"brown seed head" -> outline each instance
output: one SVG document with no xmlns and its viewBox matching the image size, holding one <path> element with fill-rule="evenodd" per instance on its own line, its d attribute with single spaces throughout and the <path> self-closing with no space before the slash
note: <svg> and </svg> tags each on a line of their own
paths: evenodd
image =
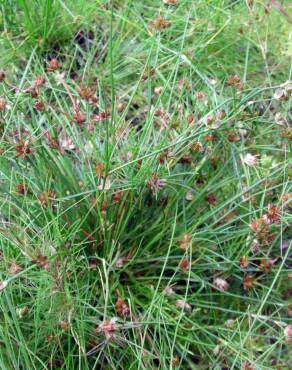
<svg viewBox="0 0 292 370">
<path fill-rule="evenodd" d="M 61 67 L 57 59 L 58 58 L 54 58 L 52 59 L 48 62 L 47 63 L 47 68 L 48 72 L 53 72 L 57 70 Z"/>
<path fill-rule="evenodd" d="M 43 101 L 37 101 L 34 106 L 34 108 L 38 111 L 43 111 L 45 106 Z"/>
<path fill-rule="evenodd" d="M 178 241 L 178 242 L 180 245 L 182 250 L 185 250 L 190 246 L 191 238 L 190 234 L 184 234 L 181 240 Z"/>
<path fill-rule="evenodd" d="M 128 318 L 130 315 L 130 309 L 124 299 L 120 298 L 119 297 L 116 303 L 116 309 L 119 315 L 125 318 Z"/>
<path fill-rule="evenodd" d="M 180 269 L 184 270 L 185 271 L 189 270 L 190 264 L 188 259 L 182 259 L 179 265 Z"/>
<path fill-rule="evenodd" d="M 150 27 L 156 30 L 162 30 L 169 27 L 170 26 L 170 22 L 168 21 L 163 17 L 159 15 L 158 15 L 156 19 L 154 21 L 150 22 Z"/>
<path fill-rule="evenodd" d="M 1 112 L 5 111 L 6 107 L 6 102 L 4 98 L 0 98 L 0 112 Z"/>
<path fill-rule="evenodd" d="M 229 284 L 225 279 L 221 278 L 217 278 L 214 280 L 214 284 L 216 288 L 222 291 L 227 291 L 229 288 Z"/>
<path fill-rule="evenodd" d="M 248 257 L 246 256 L 241 256 L 239 259 L 240 267 L 243 268 L 247 268 L 249 263 Z"/>
<path fill-rule="evenodd" d="M 253 275 L 249 274 L 245 276 L 244 279 L 243 285 L 245 290 L 249 290 L 253 288 L 254 283 L 254 279 Z"/>
<path fill-rule="evenodd" d="M 70 329 L 70 325 L 67 321 L 61 320 L 59 323 L 60 326 L 62 330 L 68 332 Z"/>
<path fill-rule="evenodd" d="M 0 71 L 0 82 L 3 82 L 4 81 L 6 76 L 4 71 Z"/>
<path fill-rule="evenodd" d="M 76 109 L 73 114 L 73 118 L 76 123 L 81 124 L 85 122 L 86 120 L 86 113 L 82 112 L 78 109 Z"/>
<path fill-rule="evenodd" d="M 116 322 L 117 320 L 118 319 L 114 318 L 109 320 L 103 320 L 105 321 L 101 322 L 97 328 L 97 333 L 102 334 L 106 337 L 107 340 L 113 340 L 115 337 L 115 335 L 118 330 L 118 326 Z"/>
<path fill-rule="evenodd" d="M 178 299 L 176 302 L 176 307 L 181 310 L 183 310 L 190 313 L 192 310 L 192 309 L 191 305 L 186 302 L 186 301 L 182 299 Z"/>
<path fill-rule="evenodd" d="M 34 87 L 38 89 L 42 87 L 44 85 L 45 81 L 45 80 L 44 76 L 40 75 L 34 80 Z"/>
</svg>

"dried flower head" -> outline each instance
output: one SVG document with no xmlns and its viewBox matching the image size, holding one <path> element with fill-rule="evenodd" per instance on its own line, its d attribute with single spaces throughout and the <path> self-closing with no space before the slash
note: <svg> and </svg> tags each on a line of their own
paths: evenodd
<svg viewBox="0 0 292 370">
<path fill-rule="evenodd" d="M 275 123 L 281 126 L 284 126 L 288 124 L 287 118 L 285 114 L 281 112 L 277 112 L 275 115 Z"/>
<path fill-rule="evenodd" d="M 287 345 L 288 344 L 292 343 L 292 325 L 287 325 L 285 329 L 284 330 L 284 334 Z"/>
<path fill-rule="evenodd" d="M 226 328 L 233 328 L 235 323 L 235 320 L 231 319 L 228 319 L 224 324 Z"/>
<path fill-rule="evenodd" d="M 215 123 L 215 116 L 212 114 L 210 113 L 206 115 L 205 120 L 205 124 L 210 127 Z"/>
<path fill-rule="evenodd" d="M 25 184 L 21 183 L 17 185 L 17 191 L 20 195 L 24 195 L 26 193 Z"/>
<path fill-rule="evenodd" d="M 45 81 L 45 80 L 44 76 L 40 75 L 39 76 L 38 75 L 36 79 L 35 79 L 33 84 L 35 88 L 39 89 L 40 88 L 44 85 Z"/>
<path fill-rule="evenodd" d="M 34 263 L 41 268 L 46 269 L 44 270 L 49 270 L 50 268 L 50 263 L 48 257 L 43 255 L 38 255 L 32 262 Z"/>
<path fill-rule="evenodd" d="M 26 90 L 26 92 L 30 94 L 33 99 L 36 99 L 37 98 L 39 94 L 38 89 L 34 88 L 36 87 L 32 87 Z"/>
<path fill-rule="evenodd" d="M 215 142 L 219 139 L 218 138 L 217 136 L 212 134 L 209 134 L 204 137 L 205 141 L 209 142 L 213 143 L 211 142 Z"/>
<path fill-rule="evenodd" d="M 165 187 L 166 183 L 165 180 L 161 179 L 158 179 L 158 177 L 156 173 L 153 173 L 151 176 L 150 180 L 147 181 L 147 185 L 151 191 L 153 195 L 156 195 L 158 191 L 164 187 Z"/>
<path fill-rule="evenodd" d="M 98 334 L 101 334 L 105 336 L 107 340 L 111 340 L 115 339 L 116 333 L 119 329 L 119 327 L 117 323 L 118 318 L 113 318 L 109 320 L 105 320 L 98 325 L 97 329 L 96 329 Z"/>
<path fill-rule="evenodd" d="M 288 208 L 289 208 L 289 204 L 291 204 L 292 202 L 292 193 L 287 193 L 286 191 L 283 195 L 282 199 L 283 205 L 283 209 Z"/>
<path fill-rule="evenodd" d="M 63 331 L 68 332 L 70 329 L 70 325 L 67 321 L 61 320 L 59 323 L 60 326 Z"/>
<path fill-rule="evenodd" d="M 0 292 L 5 289 L 8 285 L 8 281 L 2 280 L 4 281 L 0 281 Z"/>
<path fill-rule="evenodd" d="M 175 294 L 175 290 L 174 287 L 175 289 L 175 284 L 171 284 L 173 285 L 168 286 L 163 290 L 164 294 L 170 296 L 174 294 Z"/>
<path fill-rule="evenodd" d="M 244 163 L 249 166 L 252 167 L 256 166 L 258 164 L 258 160 L 257 155 L 253 155 L 249 153 L 247 153 L 247 154 L 243 156 L 241 154 L 241 159 L 243 162 Z"/>
<path fill-rule="evenodd" d="M 216 205 L 217 203 L 217 199 L 215 195 L 213 194 L 208 194 L 210 195 L 206 196 L 206 201 L 211 205 Z"/>
<path fill-rule="evenodd" d="M 204 150 L 203 144 L 199 141 L 193 141 L 190 145 L 191 152 L 192 151 L 196 153 L 202 153 Z"/>
<path fill-rule="evenodd" d="M 247 256 L 240 256 L 239 261 L 240 267 L 243 268 L 247 268 L 249 264 L 249 261 Z"/>
<path fill-rule="evenodd" d="M 253 288 L 254 284 L 254 279 L 253 275 L 249 274 L 245 276 L 244 279 L 243 285 L 245 290 L 249 290 Z"/>
<path fill-rule="evenodd" d="M 4 98 L 0 98 L 0 112 L 1 112 L 5 111 L 6 107 L 6 102 Z"/>
<path fill-rule="evenodd" d="M 191 239 L 191 235 L 189 234 L 184 234 L 181 240 L 178 241 L 178 242 L 180 245 L 182 250 L 186 250 L 190 245 Z"/>
<path fill-rule="evenodd" d="M 238 90 L 242 90 L 243 88 L 243 83 L 241 79 L 238 75 L 231 75 L 233 76 L 229 76 L 229 79 L 228 77 L 226 84 L 227 82 L 227 86 L 230 86 L 236 88 Z"/>
<path fill-rule="evenodd" d="M 94 93 L 91 87 L 83 85 L 80 85 L 80 87 L 76 88 L 77 93 L 79 94 L 80 98 L 87 101 L 91 101 L 94 95 Z"/>
<path fill-rule="evenodd" d="M 239 134 L 238 136 L 235 132 L 231 131 L 233 132 L 229 132 L 227 136 L 228 141 L 231 142 L 239 142 L 241 140 Z"/>
<path fill-rule="evenodd" d="M 250 228 L 253 232 L 258 233 L 261 231 L 264 225 L 264 220 L 261 218 L 257 218 L 259 219 L 253 219 L 249 225 Z"/>
<path fill-rule="evenodd" d="M 102 204 L 101 208 L 101 212 L 103 216 L 106 216 L 108 205 L 106 201 L 105 200 Z"/>
<path fill-rule="evenodd" d="M 155 75 L 155 69 L 152 67 L 147 67 L 144 73 L 143 72 L 142 80 L 145 81 L 149 79 L 149 78 L 152 79 Z"/>
<path fill-rule="evenodd" d="M 220 120 L 224 119 L 225 117 L 226 119 L 226 112 L 223 110 L 219 111 L 217 114 L 217 118 Z"/>
<path fill-rule="evenodd" d="M 206 96 L 204 92 L 200 91 L 196 93 L 196 98 L 197 100 L 202 102 L 203 101 L 206 99 Z"/>
<path fill-rule="evenodd" d="M 47 62 L 47 68 L 48 72 L 53 72 L 57 70 L 61 67 L 57 59 L 58 58 L 55 58 L 51 59 L 51 60 Z"/>
<path fill-rule="evenodd" d="M 111 181 L 109 177 L 105 177 L 107 178 L 101 178 L 100 183 L 97 187 L 97 189 L 101 191 L 105 190 L 109 190 L 111 187 Z"/>
<path fill-rule="evenodd" d="M 60 147 L 58 140 L 57 140 L 53 137 L 51 136 L 49 132 L 45 132 L 44 136 L 45 136 L 47 143 L 48 146 L 52 149 L 59 149 Z"/>
<path fill-rule="evenodd" d="M 55 194 L 53 190 L 50 190 L 46 191 L 39 193 L 38 198 L 42 206 L 46 207 L 51 206 L 53 205 L 54 197 L 55 199 Z"/>
<path fill-rule="evenodd" d="M 193 114 L 189 114 L 187 118 L 187 121 L 190 126 L 192 123 L 194 123 L 195 119 L 195 115 Z"/>
<path fill-rule="evenodd" d="M 169 5 L 176 5 L 178 2 L 178 0 L 162 0 L 164 4 Z"/>
<path fill-rule="evenodd" d="M 115 264 L 115 267 L 118 268 L 122 268 L 125 264 L 125 262 L 126 264 L 128 260 L 129 262 L 129 258 L 127 257 L 121 257 L 119 258 L 118 258 Z"/>
<path fill-rule="evenodd" d="M 120 113 L 124 111 L 126 106 L 125 105 L 125 104 L 121 102 L 119 103 L 118 103 L 117 107 L 117 111 Z"/>
<path fill-rule="evenodd" d="M 28 140 L 24 140 L 20 139 L 18 144 L 15 149 L 16 149 L 17 155 L 17 157 L 19 157 L 21 156 L 25 158 L 28 155 L 33 153 L 33 150 L 29 147 L 30 144 Z"/>
<path fill-rule="evenodd" d="M 190 313 L 191 311 L 192 313 L 192 308 L 190 304 L 188 304 L 185 300 L 181 299 L 178 299 L 176 302 L 176 306 L 177 308 Z"/>
<path fill-rule="evenodd" d="M 125 300 L 119 297 L 116 303 L 116 309 L 118 313 L 121 317 L 127 318 L 130 317 L 130 309 Z"/>
<path fill-rule="evenodd" d="M 265 273 L 269 273 L 274 265 L 274 263 L 275 261 L 265 258 L 262 258 L 260 264 L 260 268 L 261 270 L 267 272 Z"/>
<path fill-rule="evenodd" d="M 213 156 L 211 159 L 211 163 L 213 167 L 216 167 L 218 162 L 219 162 L 221 157 L 217 155 Z"/>
<path fill-rule="evenodd" d="M 185 86 L 188 85 L 187 80 L 184 78 L 183 78 L 179 80 L 177 86 L 179 91 L 182 91 Z"/>
<path fill-rule="evenodd" d="M 60 134 L 59 141 L 59 145 L 61 149 L 66 150 L 74 150 L 76 148 L 74 143 L 72 139 L 65 133 L 61 135 Z"/>
<path fill-rule="evenodd" d="M 156 95 L 160 95 L 161 94 L 163 90 L 163 86 L 158 86 L 154 88 L 154 92 Z"/>
<path fill-rule="evenodd" d="M 81 124 L 85 122 L 86 120 L 86 113 L 82 112 L 79 108 L 76 108 L 73 113 L 73 118 L 76 123 Z"/>
<path fill-rule="evenodd" d="M 126 192 L 120 191 L 116 192 L 113 196 L 113 204 L 118 204 L 123 200 L 125 193 Z"/>
<path fill-rule="evenodd" d="M 182 259 L 179 264 L 180 269 L 181 269 L 185 271 L 189 270 L 190 266 L 190 263 L 188 259 Z"/>
<path fill-rule="evenodd" d="M 194 192 L 191 188 L 190 190 L 188 190 L 186 194 L 185 199 L 189 201 L 192 201 L 194 197 Z"/>
<path fill-rule="evenodd" d="M 17 308 L 16 309 L 16 313 L 20 319 L 24 319 L 27 315 L 29 311 L 29 307 L 27 306 L 23 306 L 25 307 Z"/>
<path fill-rule="evenodd" d="M 34 108 L 38 111 L 43 111 L 45 107 L 45 106 L 43 101 L 37 101 L 34 106 Z"/>
<path fill-rule="evenodd" d="M 242 369 L 243 370 L 253 370 L 255 369 L 250 362 L 251 361 L 246 360 L 244 362 L 243 360 Z"/>
<path fill-rule="evenodd" d="M 168 21 L 163 17 L 159 15 L 158 15 L 156 19 L 154 21 L 150 22 L 150 27 L 156 30 L 162 30 L 168 28 L 170 26 L 170 22 Z"/>
<path fill-rule="evenodd" d="M 227 291 L 229 288 L 229 284 L 225 279 L 221 278 L 217 278 L 214 280 L 214 284 L 216 288 L 222 291 Z"/>
<path fill-rule="evenodd" d="M 175 368 L 179 366 L 180 364 L 180 359 L 178 355 L 177 355 L 173 358 L 172 362 L 172 366 Z"/>
<path fill-rule="evenodd" d="M 289 127 L 287 128 L 281 133 L 281 137 L 290 141 L 292 141 L 292 128 Z"/>
<path fill-rule="evenodd" d="M 4 71 L 0 71 L 0 82 L 3 82 L 4 81 L 6 76 Z"/>
<path fill-rule="evenodd" d="M 259 241 L 257 239 L 253 239 L 250 245 L 250 248 L 253 253 L 256 253 L 260 251 L 261 247 Z"/>
<path fill-rule="evenodd" d="M 289 96 L 287 92 L 284 88 L 277 88 L 273 96 L 274 98 L 275 99 L 279 101 L 284 101 L 289 99 Z"/>
<path fill-rule="evenodd" d="M 276 222 L 276 223 L 280 222 L 281 218 L 281 216 L 279 208 L 272 204 L 268 204 L 268 208 L 267 217 L 270 223 Z"/>
<path fill-rule="evenodd" d="M 96 165 L 95 168 L 95 173 L 98 175 L 103 177 L 105 174 L 105 165 L 102 163 L 100 163 Z"/>
<path fill-rule="evenodd" d="M 9 269 L 9 273 L 14 275 L 22 271 L 23 270 L 22 267 L 18 265 L 15 261 L 13 261 L 10 266 Z"/>
</svg>

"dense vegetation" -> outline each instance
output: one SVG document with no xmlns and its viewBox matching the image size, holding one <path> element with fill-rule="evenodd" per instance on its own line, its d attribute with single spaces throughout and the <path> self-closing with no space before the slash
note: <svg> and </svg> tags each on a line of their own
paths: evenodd
<svg viewBox="0 0 292 370">
<path fill-rule="evenodd" d="M 0 24 L 0 190 L 0 369 L 134 369 L 287 369 L 291 367 L 292 320 L 291 283 L 292 229 L 291 145 L 292 131 L 292 7 L 289 1 L 175 0 L 18 0 L 2 0 Z"/>
</svg>

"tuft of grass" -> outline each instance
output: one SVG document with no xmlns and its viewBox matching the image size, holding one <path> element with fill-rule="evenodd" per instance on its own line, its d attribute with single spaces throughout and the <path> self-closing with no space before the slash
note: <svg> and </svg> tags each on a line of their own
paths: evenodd
<svg viewBox="0 0 292 370">
<path fill-rule="evenodd" d="M 37 1 L 1 2 L 3 32 L 0 81 L 0 246 L 0 363 L 2 369 L 245 369 L 289 368 L 291 364 L 291 219 L 292 199 L 291 176 L 291 60 L 289 54 L 289 22 L 282 13 L 257 1 L 250 2 L 178 0 L 174 6 L 161 1 Z M 283 31 L 276 41 L 274 31 L 281 27 Z M 284 11 L 292 9 L 283 2 Z"/>
</svg>

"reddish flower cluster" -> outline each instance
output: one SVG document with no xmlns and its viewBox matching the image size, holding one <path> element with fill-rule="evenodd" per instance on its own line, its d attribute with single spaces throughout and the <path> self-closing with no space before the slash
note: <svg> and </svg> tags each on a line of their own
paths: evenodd
<svg viewBox="0 0 292 370">
<path fill-rule="evenodd" d="M 20 139 L 18 144 L 15 149 L 17 153 L 17 157 L 21 157 L 26 158 L 26 156 L 32 154 L 33 152 L 33 151 L 30 147 L 30 142 L 27 140 Z"/>
<path fill-rule="evenodd" d="M 188 259 L 186 258 L 184 259 L 182 259 L 179 264 L 180 269 L 185 270 L 183 271 L 188 271 L 190 267 L 190 263 Z"/>
<path fill-rule="evenodd" d="M 59 69 L 61 66 L 58 61 L 57 58 L 54 58 L 50 60 L 47 64 L 47 68 L 48 72 L 53 72 Z"/>
<path fill-rule="evenodd" d="M 244 279 L 243 285 L 245 290 L 249 290 L 253 288 L 254 284 L 254 279 L 253 275 L 249 274 L 245 276 Z"/>
<path fill-rule="evenodd" d="M 98 100 L 95 94 L 94 93 L 93 89 L 91 87 L 87 86 L 81 84 L 80 86 L 76 88 L 76 90 L 81 99 L 82 99 L 88 102 L 92 103 L 96 103 Z"/>
<path fill-rule="evenodd" d="M 22 195 L 24 195 L 26 192 L 26 188 L 24 183 L 21 183 L 17 185 L 17 192 Z"/>
<path fill-rule="evenodd" d="M 150 28 L 152 28 L 156 30 L 162 30 L 169 27 L 170 26 L 170 22 L 166 20 L 166 19 L 159 15 L 158 15 L 156 19 L 154 21 L 150 22 Z"/>
<path fill-rule="evenodd" d="M 238 75 L 234 75 L 230 76 L 227 80 L 226 84 L 228 85 L 226 86 L 230 86 L 236 88 L 238 90 L 242 90 L 243 88 L 243 83 L 241 79 Z"/>
<path fill-rule="evenodd" d="M 119 191 L 114 194 L 113 195 L 113 204 L 119 204 L 122 200 L 124 197 L 125 193 L 123 191 Z"/>
<path fill-rule="evenodd" d="M 118 313 L 121 317 L 127 318 L 130 317 L 130 309 L 125 300 L 119 297 L 116 303 L 116 309 Z"/>
<path fill-rule="evenodd" d="M 49 191 L 41 192 L 38 196 L 38 198 L 43 207 L 49 207 L 49 206 L 53 207 L 53 203 L 55 196 L 55 195 L 54 191 L 50 190 Z"/>
<path fill-rule="evenodd" d="M 153 195 L 157 194 L 158 190 L 162 189 L 165 185 L 165 181 L 161 179 L 158 179 L 158 177 L 156 173 L 153 173 L 151 176 L 150 180 L 147 181 L 147 185 L 151 191 Z"/>
<path fill-rule="evenodd" d="M 190 246 L 191 242 L 191 235 L 189 234 L 184 234 L 182 239 L 177 242 L 180 244 L 181 248 L 183 251 L 188 250 L 186 249 Z"/>
<path fill-rule="evenodd" d="M 96 330 L 98 334 L 101 334 L 105 336 L 107 340 L 114 340 L 117 332 L 119 328 L 116 322 L 117 321 L 116 318 L 113 318 L 109 320 L 104 320 L 104 321 L 100 323 Z"/>
</svg>

